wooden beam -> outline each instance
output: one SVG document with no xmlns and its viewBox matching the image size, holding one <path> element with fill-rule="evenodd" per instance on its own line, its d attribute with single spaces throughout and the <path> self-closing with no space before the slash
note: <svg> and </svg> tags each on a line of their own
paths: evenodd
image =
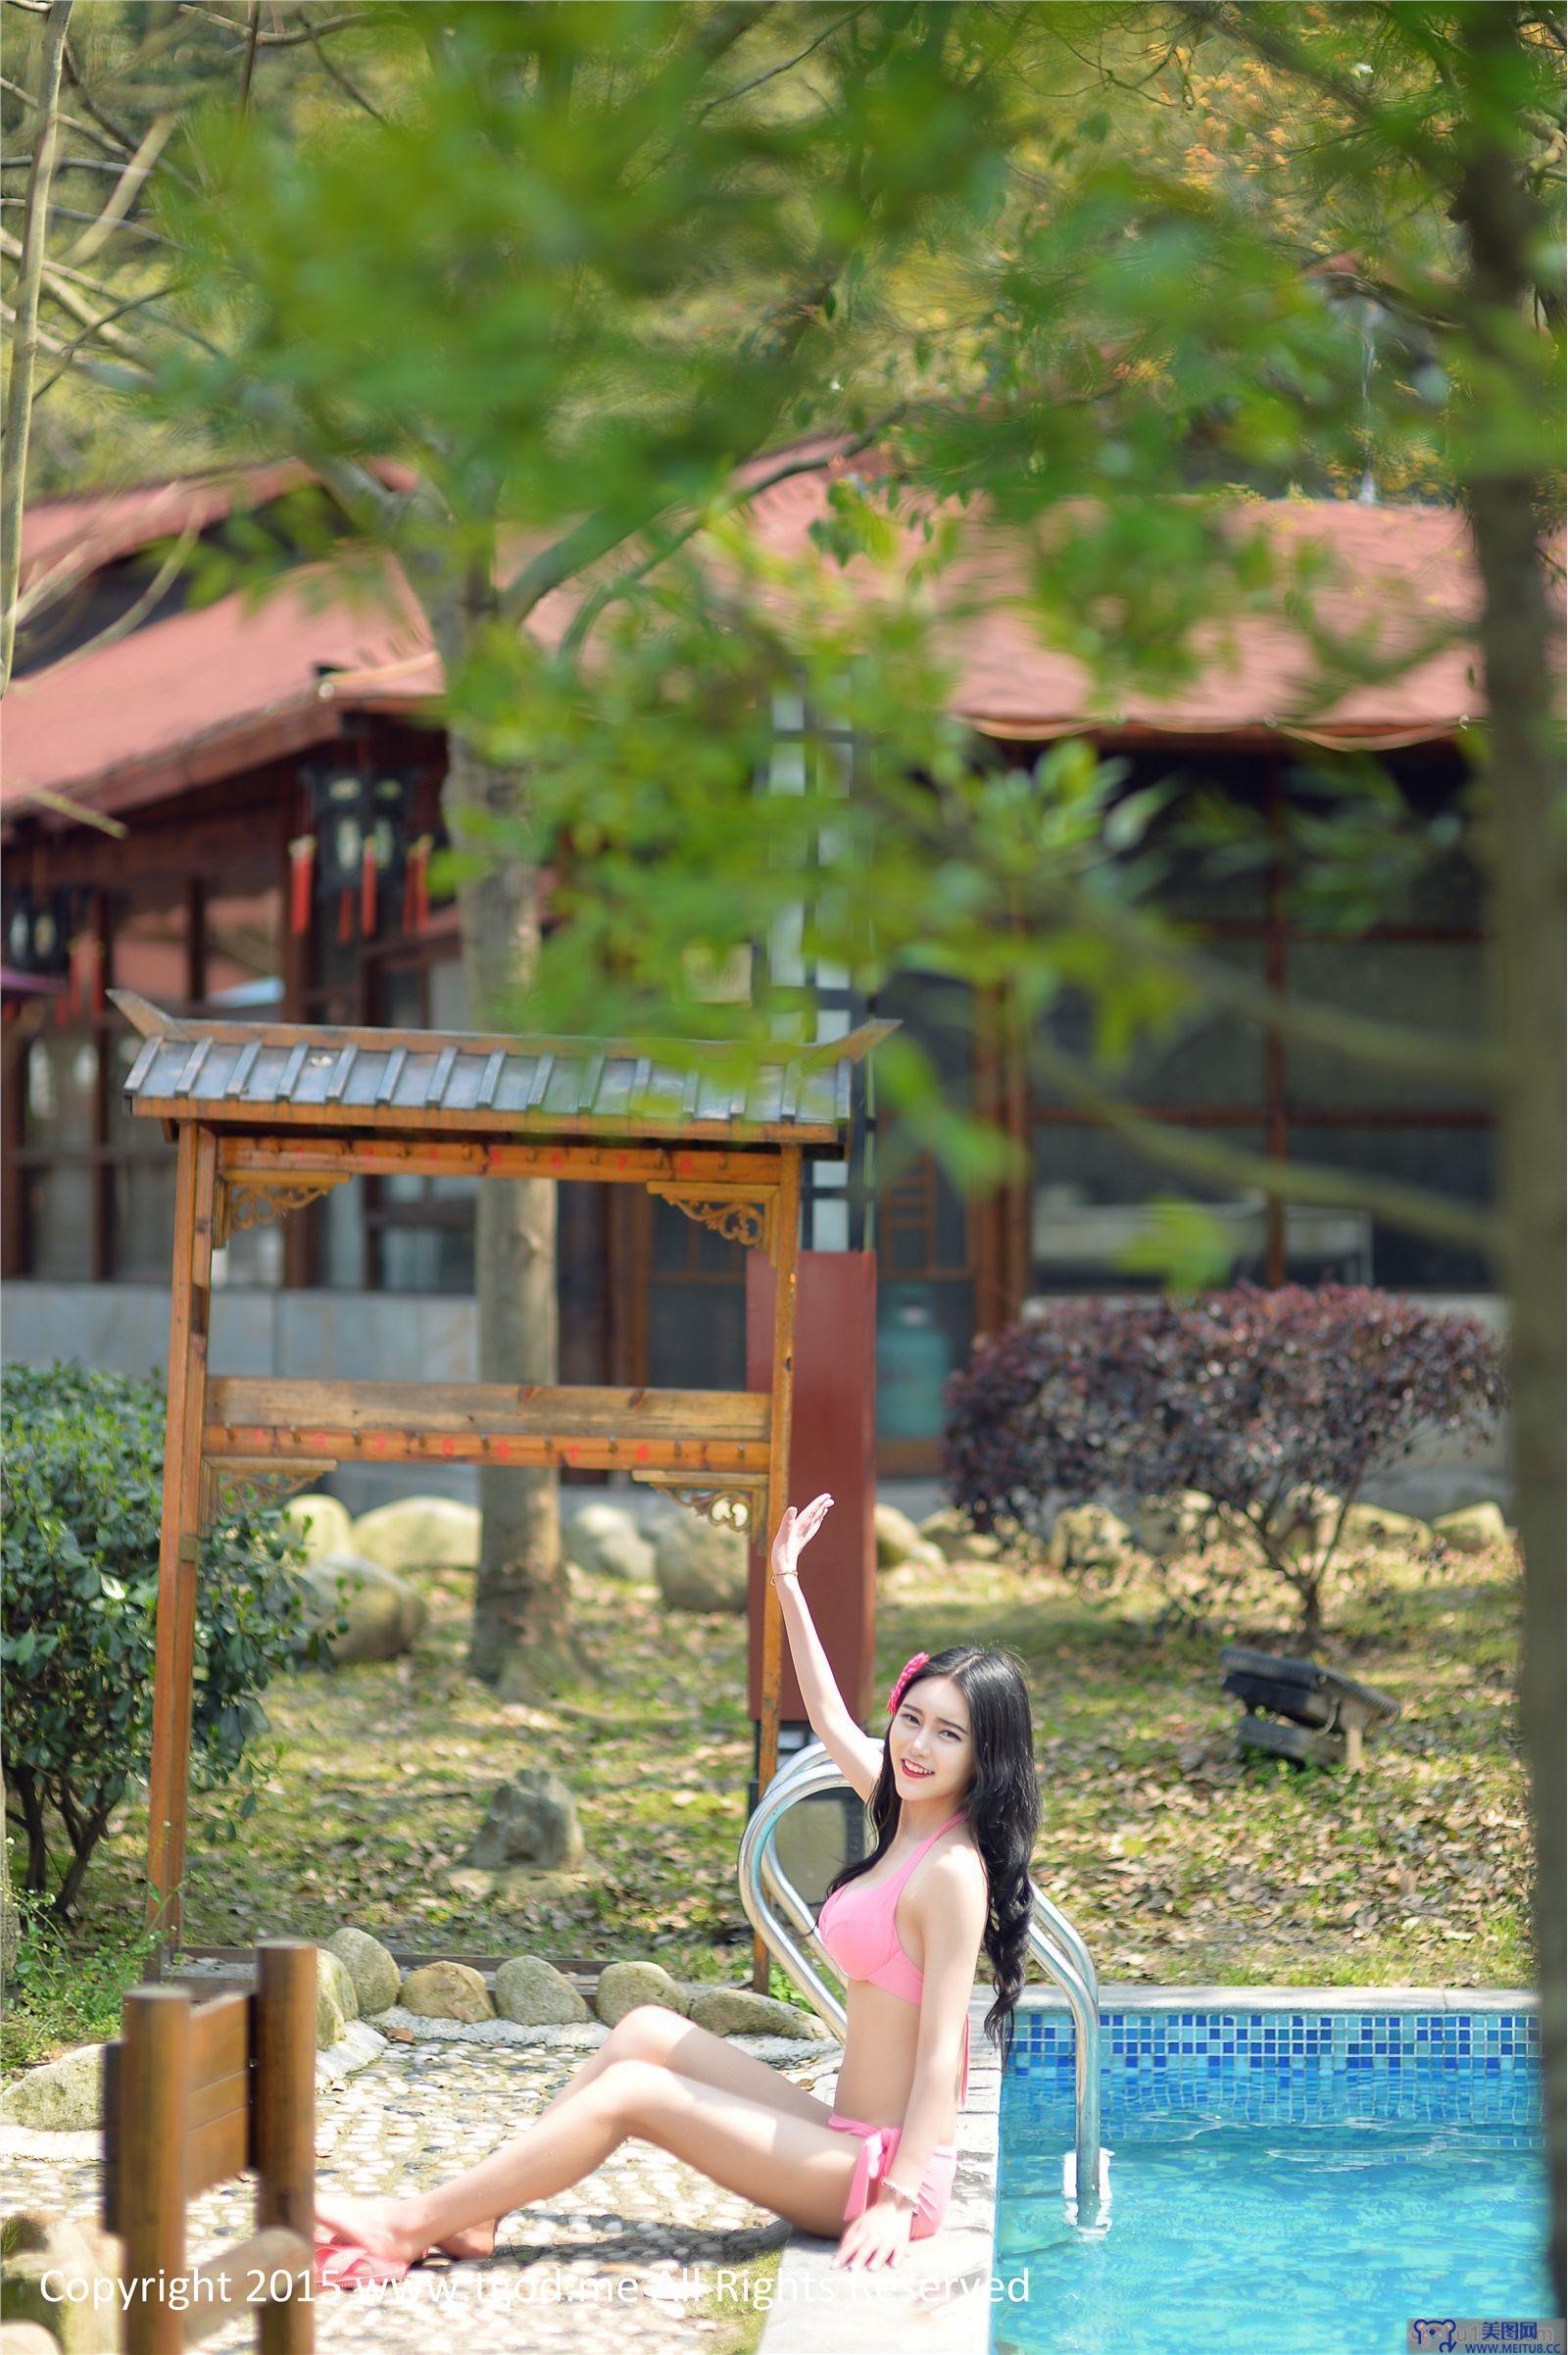
<svg viewBox="0 0 1568 2355">
<path fill-rule="evenodd" d="M 315 1945 L 299 1940 L 268 1939 L 257 1944 L 258 1978 L 255 2007 L 254 2146 L 258 2181 L 256 2223 L 263 2232 L 279 2230 L 299 2235 L 310 2257 L 315 2226 L 317 1987 L 318 1959 Z M 259 2355 L 312 2355 L 316 2307 L 304 2295 L 270 2302 L 261 2312 Z"/>
<path fill-rule="evenodd" d="M 777 1768 L 783 1633 L 780 1603 L 767 1573 L 768 1551 L 789 1500 L 790 1448 L 793 1411 L 794 1346 L 799 1240 L 802 1155 L 799 1149 L 785 1153 L 772 1239 L 775 1285 L 771 1381 L 766 1402 L 769 1412 L 767 1508 L 760 1536 L 763 1574 L 761 1691 L 759 1765 L 759 1797 L 765 1791 Z M 760 1932 L 754 1935 L 754 1988 L 768 1992 L 768 1950 Z"/>
<path fill-rule="evenodd" d="M 123 2239 L 122 2277 L 131 2289 L 123 2317 L 122 2342 L 126 2355 L 184 2355 L 183 2319 L 163 2293 L 163 2284 L 180 2281 L 185 2273 L 185 2176 L 190 1998 L 181 1990 L 138 1987 L 122 1998 L 123 2037 L 120 2071 L 119 2103 L 122 2129 L 114 2161 L 118 2168 L 116 2230 Z"/>
<path fill-rule="evenodd" d="M 290 1138 L 231 1134 L 220 1138 L 219 1166 L 225 1179 L 309 1175 L 555 1176 L 583 1181 L 645 1184 L 655 1180 L 767 1189 L 778 1185 L 782 1163 L 779 1152 L 727 1150 L 720 1146 L 523 1143 L 510 1144 L 431 1137 Z"/>
<path fill-rule="evenodd" d="M 203 1428 L 205 1416 L 217 1153 L 213 1130 L 187 1122 L 180 1128 L 177 1153 L 167 1419 L 156 1634 L 155 1684 L 149 1800 L 147 1923 L 168 1943 L 177 1942 L 182 1929 L 182 1884 L 191 1720 Z"/>
<path fill-rule="evenodd" d="M 490 1385 L 436 1385 L 229 1377 L 212 1382 L 202 1447 L 209 1463 L 235 1457 L 384 1462 L 453 1461 L 498 1465 L 763 1472 L 771 1459 L 767 1400 L 761 1394 Z"/>
</svg>

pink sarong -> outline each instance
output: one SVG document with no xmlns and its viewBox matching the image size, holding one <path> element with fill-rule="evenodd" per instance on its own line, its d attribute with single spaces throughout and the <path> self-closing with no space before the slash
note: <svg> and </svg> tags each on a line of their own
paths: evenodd
<svg viewBox="0 0 1568 2355">
<path fill-rule="evenodd" d="M 828 2120 L 829 2127 L 861 2136 L 861 2146 L 849 2191 L 844 2216 L 846 2225 L 865 2211 L 874 2188 L 893 2167 L 903 2131 L 899 2126 L 877 2127 L 860 2120 L 841 2116 L 835 2111 Z M 917 2203 L 910 2226 L 910 2239 L 930 2236 L 939 2231 L 948 2207 L 956 2170 L 956 2144 L 947 2143 L 937 2145 L 920 2184 Z"/>
</svg>

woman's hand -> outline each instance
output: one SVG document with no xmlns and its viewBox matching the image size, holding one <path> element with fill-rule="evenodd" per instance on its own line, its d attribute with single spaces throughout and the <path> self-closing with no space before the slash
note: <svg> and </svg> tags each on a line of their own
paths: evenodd
<svg viewBox="0 0 1568 2355">
<path fill-rule="evenodd" d="M 770 1555 L 772 1583 L 798 1576 L 799 1556 L 820 1526 L 833 1502 L 832 1496 L 824 1492 L 799 1512 L 794 1506 L 786 1508 L 773 1541 Z"/>
<path fill-rule="evenodd" d="M 833 2269 L 873 2270 L 892 2268 L 909 2241 L 913 2211 L 908 2206 L 877 2200 L 845 2228 L 832 2263 Z"/>
</svg>

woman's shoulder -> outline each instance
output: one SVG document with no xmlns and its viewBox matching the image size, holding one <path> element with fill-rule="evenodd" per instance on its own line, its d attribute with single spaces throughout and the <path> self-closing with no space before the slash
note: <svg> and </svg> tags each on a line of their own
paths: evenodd
<svg viewBox="0 0 1568 2355">
<path fill-rule="evenodd" d="M 988 1876 L 984 1859 L 970 1834 L 963 1833 L 935 1850 L 924 1878 L 926 1889 L 940 1893 L 945 1900 L 970 1892 L 984 1898 L 988 1891 Z"/>
</svg>

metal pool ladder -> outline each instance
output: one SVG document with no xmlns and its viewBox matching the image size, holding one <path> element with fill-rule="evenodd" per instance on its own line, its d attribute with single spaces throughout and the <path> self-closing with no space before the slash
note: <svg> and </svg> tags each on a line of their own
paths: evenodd
<svg viewBox="0 0 1568 2355">
<path fill-rule="evenodd" d="M 740 1896 L 747 1916 L 782 1968 L 840 2042 L 848 2023 L 844 2003 L 818 1969 L 813 1954 L 826 1959 L 810 1906 L 790 1881 L 777 1856 L 776 1832 L 782 1817 L 801 1800 L 849 1786 L 819 1740 L 807 1744 L 770 1782 L 743 1833 L 738 1859 Z M 1083 1939 L 1064 1913 L 1032 1885 L 1029 1947 L 1041 1965 L 1066 1995 L 1075 2029 L 1075 2145 L 1064 2157 L 1063 2191 L 1075 2223 L 1094 2227 L 1109 2198 L 1107 2157 L 1101 2149 L 1101 2025 L 1098 1973 Z"/>
</svg>

